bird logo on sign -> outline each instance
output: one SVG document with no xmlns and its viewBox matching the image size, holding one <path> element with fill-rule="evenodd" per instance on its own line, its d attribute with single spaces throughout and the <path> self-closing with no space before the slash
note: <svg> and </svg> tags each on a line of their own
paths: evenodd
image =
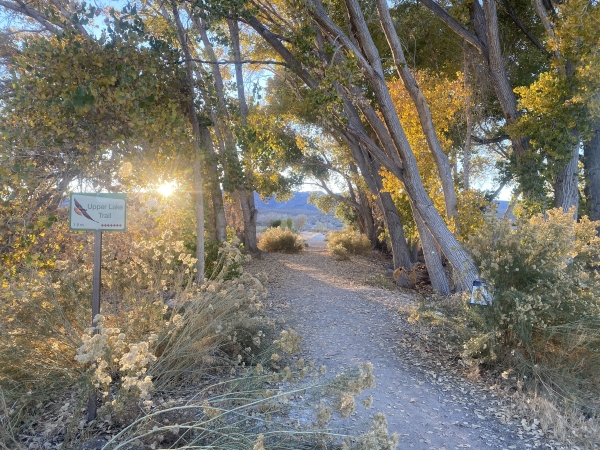
<svg viewBox="0 0 600 450">
<path fill-rule="evenodd" d="M 75 207 L 73 209 L 75 213 L 86 218 L 95 222 L 100 223 L 91 218 L 86 209 L 84 209 L 82 205 L 74 198 Z"/>
</svg>

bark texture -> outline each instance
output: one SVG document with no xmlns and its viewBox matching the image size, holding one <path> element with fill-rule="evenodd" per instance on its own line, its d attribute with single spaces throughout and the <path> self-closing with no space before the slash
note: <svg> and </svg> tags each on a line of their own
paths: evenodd
<svg viewBox="0 0 600 450">
<path fill-rule="evenodd" d="M 380 21 L 392 53 L 397 72 L 403 81 L 404 85 L 417 109 L 419 120 L 429 148 L 434 158 L 443 189 L 446 208 L 446 214 L 449 219 L 453 219 L 458 230 L 458 220 L 457 201 L 451 167 L 449 160 L 442 148 L 436 133 L 428 103 L 416 80 L 408 68 L 400 40 L 397 34 L 389 12 L 389 8 L 386 0 L 376 0 Z"/>
<path fill-rule="evenodd" d="M 589 207 L 590 219 L 595 221 L 600 219 L 600 120 L 592 124 L 593 135 L 591 139 L 584 144 L 584 167 L 586 183 L 586 191 Z"/>
<path fill-rule="evenodd" d="M 360 49 L 355 46 L 350 38 L 331 21 L 321 4 L 316 1 L 311 11 L 313 17 L 323 31 L 333 37 L 355 56 L 357 63 L 373 92 L 385 124 L 386 133 L 382 133 L 373 127 L 382 143 L 387 133 L 394 144 L 394 148 L 385 147 L 386 152 L 391 158 L 395 153 L 401 158 L 401 166 L 389 167 L 391 171 L 403 181 L 407 192 L 426 226 L 454 268 L 460 280 L 459 284 L 460 288 L 469 288 L 477 277 L 477 271 L 470 257 L 449 230 L 432 203 L 422 184 L 415 158 L 399 120 L 389 91 L 386 84 L 379 54 L 370 34 L 369 30 L 357 0 L 346 0 L 346 5 L 355 31 L 355 37 L 361 45 Z M 360 105 L 363 110 L 365 105 Z"/>
<path fill-rule="evenodd" d="M 258 213 L 255 207 L 254 193 L 252 189 L 247 189 L 242 185 L 238 185 L 236 189 L 243 214 L 244 222 L 243 241 L 245 249 L 250 252 L 255 253 L 259 252 L 256 233 L 256 224 Z M 244 82 L 242 70 L 240 44 L 238 22 L 229 18 L 228 23 L 232 44 L 232 50 L 234 55 L 236 84 L 237 88 L 239 110 L 242 126 L 247 126 L 248 106 L 246 100 Z M 250 170 L 245 170 L 245 176 L 251 185 L 253 175 Z"/>
<path fill-rule="evenodd" d="M 554 185 L 554 208 L 562 208 L 565 213 L 572 208 L 574 208 L 574 218 L 577 218 L 579 200 L 578 181 L 578 172 L 579 150 L 577 146 L 572 150 L 572 154 L 570 159 L 564 166 L 556 178 Z"/>
</svg>

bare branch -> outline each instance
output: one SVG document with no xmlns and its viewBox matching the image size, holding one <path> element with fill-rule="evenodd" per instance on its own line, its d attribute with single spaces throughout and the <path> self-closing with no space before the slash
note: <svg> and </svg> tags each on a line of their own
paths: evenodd
<svg viewBox="0 0 600 450">
<path fill-rule="evenodd" d="M 0 0 L 0 6 L 12 11 L 23 14 L 37 22 L 45 28 L 50 32 L 54 34 L 61 34 L 62 30 L 53 25 L 52 23 L 39 12 L 25 4 L 23 1 L 17 0 L 16 3 L 11 2 L 3 0 Z"/>
<path fill-rule="evenodd" d="M 434 0 L 418 0 L 424 5 L 432 11 L 436 16 L 450 27 L 456 33 L 476 48 L 477 48 L 480 53 L 485 54 L 486 52 L 485 45 L 479 38 L 464 27 L 449 14 Z"/>
</svg>

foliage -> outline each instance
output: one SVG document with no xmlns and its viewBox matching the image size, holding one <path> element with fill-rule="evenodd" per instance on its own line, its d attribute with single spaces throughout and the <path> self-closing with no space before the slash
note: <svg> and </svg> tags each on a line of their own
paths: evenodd
<svg viewBox="0 0 600 450">
<path fill-rule="evenodd" d="M 436 76 L 426 71 L 421 71 L 417 76 L 424 94 L 428 101 L 440 143 L 444 151 L 451 160 L 456 160 L 461 149 L 455 144 L 453 136 L 456 124 L 463 122 L 462 112 L 466 99 L 470 94 L 464 85 L 463 74 L 459 72 L 455 78 Z M 400 81 L 396 80 L 388 84 L 402 124 L 415 155 L 424 184 L 437 209 L 445 218 L 445 205 L 443 192 L 436 165 L 432 155 L 428 148 L 420 123 L 416 107 L 412 104 L 408 93 Z M 479 191 L 472 190 L 457 190 L 457 204 L 461 236 L 465 237 L 474 230 L 483 225 L 483 213 L 489 203 Z M 404 233 L 408 240 L 414 242 L 418 237 L 416 225 L 412 219 L 412 211 L 403 184 L 387 171 L 383 169 L 384 189 L 390 193 L 403 219 Z M 452 220 L 448 225 L 452 230 L 455 225 Z"/>
<path fill-rule="evenodd" d="M 328 249 L 336 258 L 343 259 L 347 259 L 347 253 L 358 254 L 365 254 L 371 251 L 372 245 L 368 238 L 364 235 L 352 229 L 347 229 L 337 232 L 331 232 L 328 236 Z"/>
<path fill-rule="evenodd" d="M 0 386 L 18 411 L 12 418 L 17 423 L 36 411 L 32 402 L 45 401 L 50 394 L 57 396 L 79 383 L 83 395 L 90 390 L 82 384 L 86 379 L 102 392 L 103 402 L 101 414 L 114 414 L 117 421 L 135 413 L 136 405 L 143 409 L 152 405 L 151 395 L 154 389 L 172 387 L 185 376 L 189 380 L 201 376 L 208 368 L 217 366 L 227 360 L 225 351 L 236 352 L 233 356 L 260 349 L 260 336 L 270 324 L 259 312 L 265 291 L 258 279 L 244 274 L 235 279 L 228 278 L 229 266 L 237 264 L 241 256 L 235 247 L 224 247 L 220 253 L 220 260 L 212 280 L 201 286 L 193 284 L 191 274 L 195 261 L 188 253 L 181 252 L 182 243 L 169 241 L 170 235 L 166 232 L 157 241 L 137 243 L 129 254 L 120 256 L 118 261 L 105 257 L 104 261 L 111 276 L 105 287 L 103 314 L 96 319 L 96 334 L 93 329 L 82 330 L 90 314 L 89 306 L 81 299 L 90 297 L 91 267 L 76 260 L 60 262 L 56 269 L 43 275 L 25 274 L 2 289 L 2 334 L 0 338 Z M 114 244 L 105 254 L 114 255 Z M 34 391 L 34 396 L 22 395 L 29 390 Z"/>
<path fill-rule="evenodd" d="M 569 0 L 556 5 L 556 14 L 551 15 L 553 36 L 546 36 L 547 47 L 553 56 L 550 67 L 544 68 L 530 84 L 516 89 L 523 114 L 518 123 L 511 129 L 512 134 L 531 137 L 532 152 L 528 157 L 532 163 L 524 165 L 526 173 L 519 173 L 524 188 L 536 194 L 542 204 L 531 206 L 539 210 L 544 207 L 543 202 L 549 186 L 581 141 L 588 141 L 590 133 L 590 126 L 598 117 L 597 101 L 600 88 L 598 81 L 598 71 L 600 67 L 600 57 L 597 44 L 600 38 L 600 33 L 597 24 L 600 14 L 600 5 L 584 0 Z M 527 167 L 536 167 L 540 173 L 532 173 Z"/>
<path fill-rule="evenodd" d="M 271 221 L 269 226 L 272 228 L 276 228 L 281 226 L 282 222 L 281 219 L 276 219 Z"/>
<path fill-rule="evenodd" d="M 296 253 L 304 249 L 304 244 L 297 234 L 296 234 L 289 229 L 283 230 L 280 228 L 268 228 L 261 237 L 258 245 L 261 250 L 269 252 Z"/>
<path fill-rule="evenodd" d="M 159 158 L 173 148 L 176 140 L 180 147 L 186 148 L 187 134 L 182 122 L 182 104 L 179 69 L 166 62 L 177 57 L 175 53 L 160 53 L 149 47 L 135 48 L 132 43 L 115 37 L 98 42 L 68 33 L 59 37 L 36 37 L 25 40 L 7 72 L 6 86 L 1 95 L 0 188 L 0 252 L 6 267 L 31 261 L 32 248 L 56 218 L 55 208 L 61 203 L 63 195 L 73 181 L 86 182 L 94 189 L 117 190 L 124 181 L 119 172 L 127 158 L 138 155 L 139 146 L 143 146 L 146 159 L 144 166 L 146 176 L 156 175 L 147 170 L 148 156 L 152 153 Z M 157 143 L 162 149 L 157 152 Z"/>
<path fill-rule="evenodd" d="M 508 221 L 490 218 L 488 224 L 468 241 L 493 298 L 493 305 L 478 312 L 473 323 L 479 333 L 465 344 L 465 355 L 491 362 L 498 360 L 515 365 L 529 377 L 537 379 L 566 399 L 570 397 L 579 406 L 594 409 L 598 408 L 597 385 L 594 380 L 600 366 L 600 303 L 598 295 L 600 284 L 599 264 L 600 240 L 596 232 L 597 224 L 584 218 L 578 222 L 573 222 L 573 213 L 556 209 L 548 211 L 547 216 L 537 215 L 512 227 Z"/>
<path fill-rule="evenodd" d="M 350 227 L 357 226 L 357 222 L 358 218 L 353 208 L 346 203 L 337 199 L 330 195 L 312 191 L 306 203 L 315 205 L 319 210 L 326 214 L 331 214 L 332 212 L 335 217 Z M 348 192 L 343 192 L 339 195 L 346 197 L 348 196 Z"/>
</svg>

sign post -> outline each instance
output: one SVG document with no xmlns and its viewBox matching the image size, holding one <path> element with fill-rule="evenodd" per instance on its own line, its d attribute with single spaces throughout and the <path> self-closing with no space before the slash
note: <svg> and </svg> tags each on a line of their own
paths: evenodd
<svg viewBox="0 0 600 450">
<path fill-rule="evenodd" d="M 94 231 L 94 256 L 93 279 L 92 308 L 92 327 L 95 327 L 94 319 L 100 312 L 101 282 L 102 238 L 102 231 L 126 231 L 126 194 L 101 193 L 97 194 L 85 193 L 72 193 L 70 197 L 69 212 L 69 228 L 73 231 Z M 96 416 L 96 393 L 92 392 L 88 404 L 88 421 L 94 420 Z"/>
</svg>

